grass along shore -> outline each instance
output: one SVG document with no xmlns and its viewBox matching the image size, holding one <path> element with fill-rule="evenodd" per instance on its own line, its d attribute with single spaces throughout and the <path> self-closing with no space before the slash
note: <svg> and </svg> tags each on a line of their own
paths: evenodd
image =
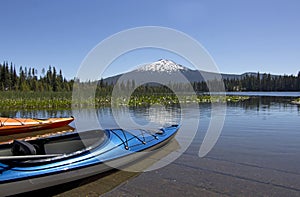
<svg viewBox="0 0 300 197">
<path fill-rule="evenodd" d="M 11 109 L 9 110 L 16 109 L 67 109 L 71 107 L 72 97 L 72 92 L 28 92 L 6 91 L 2 91 L 0 94 L 0 109 Z"/>
<path fill-rule="evenodd" d="M 10 109 L 8 110 L 20 109 L 71 109 L 73 103 L 73 107 L 92 107 L 94 101 L 95 107 L 126 106 L 149 106 L 155 104 L 160 104 L 168 106 L 173 105 L 180 104 L 199 103 L 222 102 L 237 102 L 244 101 L 250 98 L 246 96 L 228 96 L 224 97 L 204 95 L 197 96 L 193 96 L 185 95 L 178 97 L 174 95 L 157 94 L 153 95 L 138 95 L 132 96 L 128 99 L 120 97 L 112 100 L 110 96 L 99 96 L 95 98 L 86 99 L 82 101 L 72 101 L 72 92 L 22 92 L 8 91 L 4 91 L 0 93 L 0 109 Z"/>
</svg>

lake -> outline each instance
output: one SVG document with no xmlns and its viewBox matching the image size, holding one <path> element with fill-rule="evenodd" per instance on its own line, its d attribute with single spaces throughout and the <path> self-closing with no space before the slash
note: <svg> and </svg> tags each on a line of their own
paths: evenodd
<svg viewBox="0 0 300 197">
<path fill-rule="evenodd" d="M 300 106 L 289 103 L 294 95 L 271 95 L 255 96 L 246 101 L 235 103 L 228 103 L 226 111 L 225 123 L 216 144 L 206 156 L 201 158 L 198 155 L 200 146 L 203 140 L 211 118 L 211 105 L 202 103 L 198 108 L 186 106 L 183 110 L 175 107 L 164 108 L 160 106 L 156 106 L 149 108 L 131 108 L 128 112 L 123 108 L 115 109 L 115 115 L 110 108 L 103 108 L 96 110 L 101 126 L 109 128 L 117 126 L 115 116 L 122 117 L 129 115 L 135 122 L 141 125 L 145 125 L 156 122 L 155 126 L 180 122 L 180 114 L 184 114 L 185 118 L 191 123 L 199 121 L 197 132 L 190 146 L 182 155 L 170 164 L 162 168 L 142 173 L 134 174 L 118 171 L 102 177 L 93 178 L 88 181 L 83 180 L 84 184 L 79 183 L 77 186 L 69 187 L 65 190 L 54 188 L 48 194 L 60 196 L 98 196 L 104 192 L 98 190 L 103 183 L 101 179 L 113 182 L 120 178 L 119 186 L 102 195 L 107 196 L 221 196 L 300 196 Z M 33 115 L 47 116 L 55 112 L 27 112 Z M 60 111 L 55 115 L 71 115 L 73 111 Z M 186 127 L 182 133 L 194 128 L 192 124 Z M 25 112 L 16 112 L 18 116 Z"/>
</svg>

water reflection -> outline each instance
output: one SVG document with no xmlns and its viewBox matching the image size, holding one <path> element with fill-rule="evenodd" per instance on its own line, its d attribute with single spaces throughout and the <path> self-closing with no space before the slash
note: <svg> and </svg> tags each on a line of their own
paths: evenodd
<svg viewBox="0 0 300 197">
<path fill-rule="evenodd" d="M 259 111 L 263 111 L 270 110 L 271 108 L 284 109 L 282 110 L 293 108 L 296 106 L 293 104 L 291 104 L 291 100 L 293 99 L 286 97 L 251 97 L 251 98 L 242 102 L 232 103 L 228 103 L 228 106 L 231 107 L 238 107 L 245 110 L 246 111 L 254 111 L 252 110 Z M 299 111 L 300 106 L 298 104 L 297 109 Z"/>
<path fill-rule="evenodd" d="M 178 107 L 164 107 L 166 106 L 156 104 L 150 107 L 137 109 L 139 108 L 133 109 L 131 110 L 131 114 L 136 117 L 136 121 L 141 124 L 145 124 L 154 123 L 160 126 L 175 124 L 177 124 L 180 122 L 181 114 L 181 109 Z M 141 119 L 145 119 L 142 122 Z"/>
<path fill-rule="evenodd" d="M 139 125 L 155 124 L 156 127 L 164 126 L 168 124 L 180 123 L 181 113 L 189 113 L 189 111 L 193 111 L 191 108 L 185 107 L 184 110 L 176 106 L 171 106 L 167 107 L 160 105 L 154 105 L 149 107 L 130 107 L 128 113 L 128 108 L 122 107 L 118 107 L 113 114 L 112 109 L 108 107 L 104 107 L 96 109 L 84 109 L 84 113 L 88 121 L 96 112 L 97 117 L 102 128 L 111 128 L 118 127 L 116 119 L 122 119 L 127 114 L 129 114 L 133 120 Z M 300 113 L 300 105 L 291 104 L 292 97 L 252 97 L 249 99 L 241 102 L 231 103 L 227 103 L 227 110 L 236 111 L 244 111 L 247 113 L 258 113 L 262 112 L 266 114 L 275 110 L 279 110 L 288 113 L 296 110 L 299 115 Z M 76 116 L 77 112 L 71 110 L 22 110 L 16 111 L 14 110 L 0 111 L 0 116 L 5 117 L 30 118 L 38 118 L 63 117 Z M 199 105 L 200 113 L 201 117 L 205 117 L 209 118 L 211 115 L 211 104 L 204 103 Z"/>
<path fill-rule="evenodd" d="M 130 115 L 139 119 L 144 119 L 143 121 L 137 120 L 141 124 L 145 124 L 148 122 L 156 122 L 160 124 L 169 123 L 173 123 L 178 121 L 181 111 L 179 107 L 175 106 L 171 106 L 167 107 L 160 105 L 155 105 L 148 107 L 130 107 L 129 109 Z M 228 103 L 228 107 L 238 107 L 239 109 L 243 109 L 247 111 L 265 111 L 271 108 L 278 108 L 285 109 L 293 107 L 299 111 L 300 111 L 300 105 L 291 104 L 292 98 L 286 97 L 251 97 L 251 98 L 242 102 Z M 71 110 L 67 110 L 64 109 L 60 110 L 12 110 L 0 111 L 0 116 L 4 117 L 31 118 L 39 118 L 62 117 L 68 117 L 75 114 Z M 104 117 L 112 117 L 112 112 L 111 108 L 106 107 L 102 107 L 95 110 L 100 121 L 107 118 Z M 204 114 L 210 114 L 210 104 L 205 103 L 198 105 Z M 127 108 L 123 107 L 119 107 L 116 111 L 119 116 L 121 116 L 126 113 Z M 85 109 L 87 114 L 91 114 L 94 109 Z"/>
</svg>

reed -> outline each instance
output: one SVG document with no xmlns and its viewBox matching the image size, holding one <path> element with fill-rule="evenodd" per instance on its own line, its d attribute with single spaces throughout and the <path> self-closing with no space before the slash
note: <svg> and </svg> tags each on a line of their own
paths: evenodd
<svg viewBox="0 0 300 197">
<path fill-rule="evenodd" d="M 9 91 L 5 91 L 0 93 L 0 108 L 3 109 L 11 109 L 9 110 L 16 109 L 61 109 L 70 108 L 72 100 L 71 99 L 71 92 L 25 92 Z"/>
</svg>

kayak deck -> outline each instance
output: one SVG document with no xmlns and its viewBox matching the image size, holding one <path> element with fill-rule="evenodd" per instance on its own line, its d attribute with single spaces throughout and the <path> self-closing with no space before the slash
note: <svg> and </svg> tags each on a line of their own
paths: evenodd
<svg viewBox="0 0 300 197">
<path fill-rule="evenodd" d="M 36 152 L 18 154 L 13 147 L 14 142 L 0 145 L 1 154 L 0 155 L 0 196 L 6 196 L 35 190 L 60 184 L 76 180 L 104 172 L 111 169 L 126 166 L 143 158 L 147 155 L 150 155 L 158 150 L 164 149 L 163 147 L 174 137 L 179 128 L 179 124 L 153 130 L 133 129 L 135 130 L 111 129 L 86 131 L 81 133 L 67 133 L 60 136 L 49 136 L 51 137 L 22 141 L 29 143 L 36 148 Z"/>
<path fill-rule="evenodd" d="M 19 161 L 25 159 L 32 160 L 24 163 L 35 165 L 39 163 L 38 159 L 42 159 L 40 163 L 44 163 L 43 157 L 47 159 L 47 155 L 52 155 L 48 157 L 47 162 L 54 162 L 57 160 L 66 159 L 69 157 L 74 157 L 93 150 L 106 145 L 106 148 L 113 149 L 119 147 L 127 152 L 127 151 L 131 152 L 140 151 L 148 146 L 150 147 L 160 142 L 159 137 L 163 136 L 165 131 L 169 128 L 163 129 L 159 129 L 155 131 L 139 130 L 126 130 L 120 129 L 98 130 L 94 130 L 81 133 L 67 133 L 63 135 L 43 138 L 39 138 L 34 140 L 15 140 L 11 143 L 0 145 L 0 162 L 12 161 L 15 156 L 15 161 L 20 165 Z M 170 127 L 177 131 L 178 127 L 175 125 Z M 107 143 L 111 144 L 107 147 Z M 25 156 L 19 158 L 17 156 Z M 58 157 L 53 157 L 54 154 Z"/>
<path fill-rule="evenodd" d="M 55 128 L 65 126 L 71 123 L 74 119 L 73 117 L 65 118 L 59 118 L 39 119 L 35 119 L 15 118 L 6 118 L 0 117 L 0 135 L 16 134 L 17 133 L 28 132 L 36 130 L 47 129 Z"/>
</svg>

